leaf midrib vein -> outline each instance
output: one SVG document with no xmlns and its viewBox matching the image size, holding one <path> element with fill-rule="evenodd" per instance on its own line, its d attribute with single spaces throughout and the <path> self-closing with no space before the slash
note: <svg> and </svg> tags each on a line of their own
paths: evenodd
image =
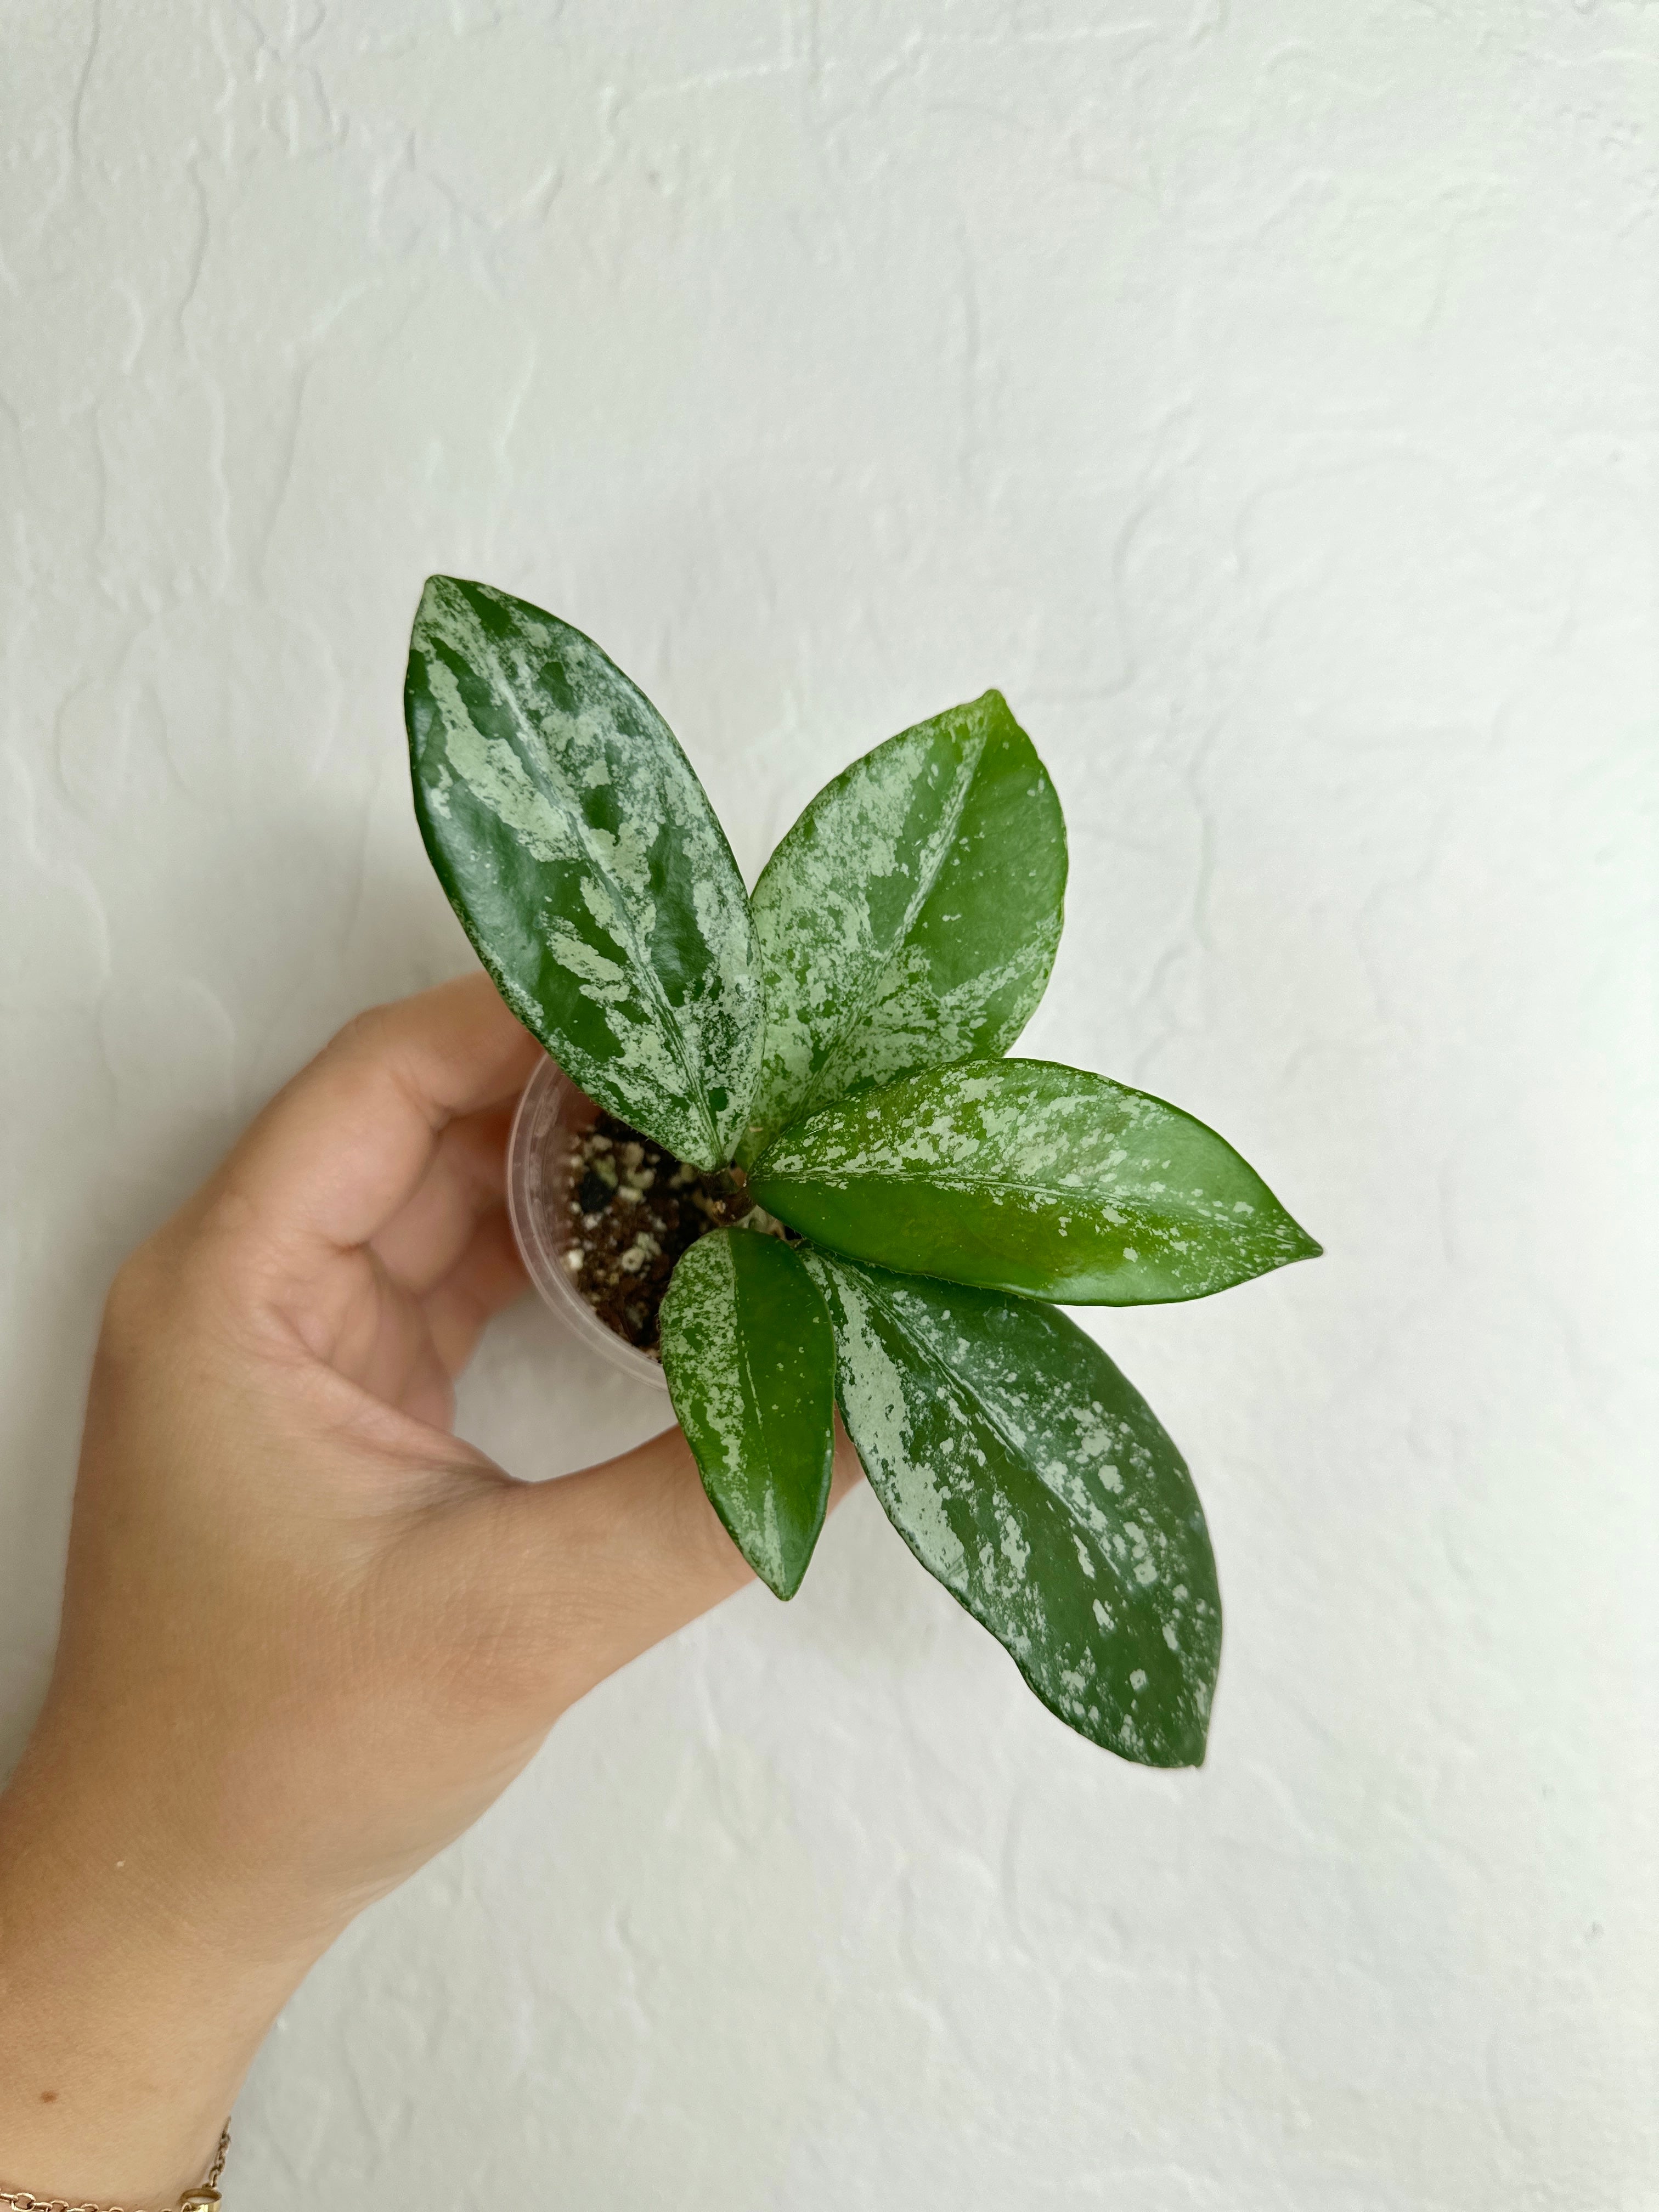
<svg viewBox="0 0 1659 2212">
<path fill-rule="evenodd" d="M 953 1192 L 1006 1191 L 1073 1201 L 1081 1212 L 1098 1203 L 1121 1204 L 1143 1219 L 1152 1213 L 1152 1205 L 1146 1198 L 1097 1196 L 1095 1192 L 1004 1177 L 972 1177 L 958 1174 L 848 1170 L 837 1176 L 832 1170 L 781 1177 L 799 1184 L 829 1185 L 833 1176 L 837 1188 L 846 1183 L 919 1185 Z M 1213 1218 L 1178 1201 L 1166 1210 L 1180 1218 L 1215 1225 Z"/>
<path fill-rule="evenodd" d="M 510 680 L 501 686 L 512 716 L 521 734 L 520 756 L 532 780 L 543 787 L 544 795 L 559 804 L 577 825 L 578 838 L 588 862 L 611 891 L 626 926 L 626 945 L 635 973 L 644 975 L 687 1085 L 688 1096 L 708 1130 L 710 1152 L 718 1155 L 722 1147 L 704 1095 L 702 1082 L 688 1062 L 685 1040 L 675 1011 L 649 958 L 643 953 L 638 929 L 619 881 L 600 857 L 591 840 L 591 826 L 556 768 L 544 775 L 538 749 L 552 750 L 526 715 Z M 477 621 L 469 606 L 469 620 Z M 477 623 L 487 646 L 490 641 Z"/>
<path fill-rule="evenodd" d="M 918 915 L 932 892 L 946 863 L 989 740 L 981 733 L 972 739 L 975 749 L 948 814 L 945 832 L 938 840 L 935 861 L 904 911 L 902 920 L 878 961 L 872 962 L 866 987 L 855 1000 L 841 1001 L 847 1013 L 814 1078 L 790 1118 L 792 1121 L 805 1118 L 823 1085 L 847 1039 L 864 1021 L 893 964 L 894 950 L 907 942 Z"/>
<path fill-rule="evenodd" d="M 959 1372 L 915 1336 L 878 1288 L 866 1283 L 868 1297 L 887 1314 L 894 1327 L 915 1350 L 925 1364 L 957 1390 L 968 1390 L 990 1427 L 1012 1457 L 1023 1463 L 1025 1448 L 1015 1439 L 1000 1415 L 964 1380 Z M 1109 1556 L 1060 1492 L 1052 1488 L 1035 1470 L 1028 1469 L 1029 1479 L 1059 1505 L 1070 1523 L 1080 1529 L 1117 1582 L 1121 1580 Z"/>
</svg>

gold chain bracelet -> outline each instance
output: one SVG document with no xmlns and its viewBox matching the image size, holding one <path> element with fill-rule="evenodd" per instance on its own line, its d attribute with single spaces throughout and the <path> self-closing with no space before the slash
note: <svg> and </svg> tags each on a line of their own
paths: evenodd
<svg viewBox="0 0 1659 2212">
<path fill-rule="evenodd" d="M 174 2207 L 167 2208 L 165 2212 L 208 2212 L 222 2203 L 217 2184 L 222 2173 L 230 2144 L 230 2129 L 228 2120 L 222 2130 L 212 2165 L 204 2183 L 183 2193 Z M 61 2197 L 42 2198 L 28 2191 L 0 2190 L 0 2206 L 13 2208 L 11 2212 L 144 2212 L 141 2207 L 125 2208 L 119 2205 L 99 2206 L 89 2202 L 75 2204 Z"/>
</svg>

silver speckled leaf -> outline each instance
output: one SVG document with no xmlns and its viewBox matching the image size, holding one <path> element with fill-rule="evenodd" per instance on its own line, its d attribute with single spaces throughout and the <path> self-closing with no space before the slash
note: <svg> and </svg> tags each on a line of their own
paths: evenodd
<svg viewBox="0 0 1659 2212">
<path fill-rule="evenodd" d="M 829 1302 L 837 1338 L 839 1397 L 847 1426 L 884 1508 L 921 1562 L 1006 1646 L 1038 1698 L 1070 1726 L 1097 1744 L 1141 1764 L 1178 1767 L 1202 1763 L 1222 1635 L 1219 1597 L 1203 1513 L 1182 1458 L 1148 1407 L 1103 1352 L 1066 1316 L 1045 1305 L 862 1267 L 808 1248 L 804 1261 Z"/>
<path fill-rule="evenodd" d="M 757 1202 L 814 1242 L 883 1267 L 1069 1304 L 1149 1304 L 1205 1297 L 1320 1251 L 1245 1161 L 1215 1131 L 1162 1100 L 1085 1072 L 1047 1061 L 1000 1059 L 937 1069 L 837 1103 L 784 1131 L 751 1173 Z"/>
<path fill-rule="evenodd" d="M 1026 1024 L 1044 991 L 1060 937 L 1066 867 L 1065 828 L 1056 793 L 1031 744 L 996 690 L 911 728 L 870 751 L 820 791 L 778 846 L 757 884 L 752 907 L 764 965 L 769 1018 L 763 1067 L 738 1159 L 750 1164 L 781 1127 L 840 1097 L 925 1067 L 1006 1051 Z"/>
<path fill-rule="evenodd" d="M 676 1414 L 687 1437 L 711 1503 L 748 1564 L 780 1598 L 789 1599 L 799 1587 L 823 1523 L 830 1486 L 834 1444 L 835 1343 L 823 1298 L 793 1249 L 774 1237 L 737 1227 L 711 1232 L 688 1247 L 676 1267 L 661 1309 L 662 1361 Z"/>
<path fill-rule="evenodd" d="M 412 629 L 405 694 L 416 812 L 430 859 L 480 957 L 512 1009 L 582 1088 L 628 1122 L 704 1170 L 724 1164 L 746 1123 L 763 1040 L 764 1002 L 748 901 L 726 837 L 696 775 L 662 717 L 628 678 L 583 634 L 536 607 L 487 586 L 438 575 L 428 580 Z"/>
</svg>

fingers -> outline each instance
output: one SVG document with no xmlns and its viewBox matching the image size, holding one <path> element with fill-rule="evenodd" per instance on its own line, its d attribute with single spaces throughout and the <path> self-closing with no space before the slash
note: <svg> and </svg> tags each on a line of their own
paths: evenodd
<svg viewBox="0 0 1659 2212">
<path fill-rule="evenodd" d="M 207 1206 L 228 1199 L 240 1231 L 287 1244 L 308 1240 L 341 1248 L 363 1243 L 386 1227 L 420 1190 L 446 1127 L 457 1118 L 507 1104 L 536 1066 L 540 1048 L 507 1011 L 486 976 L 477 974 L 371 1012 L 350 1024 L 260 1115 L 204 1195 Z"/>
<path fill-rule="evenodd" d="M 683 1434 L 673 1429 L 610 1462 L 560 1480 L 521 1486 L 505 1500 L 507 1549 L 501 1572 L 521 1581 L 524 1601 L 541 1610 L 544 1626 L 536 1643 L 549 1654 L 549 1693 L 560 1711 L 602 1680 L 754 1578 L 708 1503 Z M 838 1420 L 831 1510 L 862 1478 L 857 1457 Z"/>
<path fill-rule="evenodd" d="M 481 1220 L 503 1204 L 507 1146 L 513 1111 L 510 1103 L 455 1120 L 440 1135 L 422 1180 L 407 1201 L 372 1239 L 373 1249 L 390 1276 L 416 1297 L 423 1297 L 448 1277 L 469 1248 Z"/>
<path fill-rule="evenodd" d="M 527 1279 L 505 1210 L 497 1208 L 477 1223 L 464 1254 L 446 1276 L 428 1292 L 423 1301 L 428 1329 L 434 1349 L 446 1370 L 453 1378 L 465 1366 L 489 1319 L 526 1291 Z"/>
<path fill-rule="evenodd" d="M 525 1273 L 504 1208 L 497 1207 L 477 1224 L 465 1251 L 448 1273 L 421 1299 L 392 1277 L 372 1246 L 351 1253 L 340 1263 L 359 1278 L 345 1304 L 339 1328 L 330 1339 L 310 1347 L 372 1395 L 447 1432 L 453 1419 L 453 1380 L 467 1363 L 489 1319 L 526 1288 Z"/>
<path fill-rule="evenodd" d="M 343 1294 L 319 1311 L 322 1325 L 307 1339 L 307 1349 L 371 1396 L 447 1433 L 453 1417 L 453 1378 L 434 1343 L 425 1308 L 386 1274 L 370 1248 L 350 1252 L 338 1265 L 347 1279 Z"/>
</svg>

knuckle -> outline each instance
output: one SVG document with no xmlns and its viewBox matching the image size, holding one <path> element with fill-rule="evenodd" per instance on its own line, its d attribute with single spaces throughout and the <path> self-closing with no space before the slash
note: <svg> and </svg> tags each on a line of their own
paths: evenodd
<svg viewBox="0 0 1659 2212">
<path fill-rule="evenodd" d="M 106 1297 L 99 1340 L 103 1354 L 122 1366 L 141 1358 L 161 1341 L 218 1333 L 250 1303 L 249 1285 L 239 1279 L 234 1242 L 198 1233 L 181 1239 L 163 1233 L 137 1248 L 118 1268 Z"/>
<path fill-rule="evenodd" d="M 327 1048 L 329 1052 L 347 1054 L 374 1051 L 383 1042 L 395 1011 L 394 1002 L 379 1002 L 357 1012 L 337 1032 Z"/>
</svg>

